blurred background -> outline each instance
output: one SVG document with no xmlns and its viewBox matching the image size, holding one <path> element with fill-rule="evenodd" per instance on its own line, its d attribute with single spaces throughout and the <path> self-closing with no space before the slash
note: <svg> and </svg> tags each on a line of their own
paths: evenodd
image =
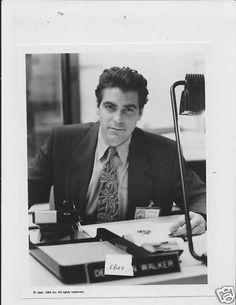
<svg viewBox="0 0 236 305">
<path fill-rule="evenodd" d="M 91 122 L 97 121 L 95 89 L 100 75 L 104 69 L 113 66 L 127 66 L 137 70 L 148 80 L 149 100 L 144 109 L 143 118 L 139 121 L 138 126 L 146 130 L 161 134 L 174 139 L 173 121 L 170 98 L 170 88 L 173 83 L 180 80 L 184 80 L 187 73 L 204 74 L 205 68 L 204 52 L 196 51 L 170 51 L 162 52 L 124 52 L 64 54 L 26 54 L 27 126 L 28 154 L 28 163 L 33 158 L 53 127 L 66 124 Z M 181 137 L 184 155 L 192 168 L 196 170 L 204 181 L 206 176 L 205 143 L 205 115 L 197 116 L 180 116 Z M 177 92 L 177 103 L 183 88 L 180 87 Z"/>
</svg>

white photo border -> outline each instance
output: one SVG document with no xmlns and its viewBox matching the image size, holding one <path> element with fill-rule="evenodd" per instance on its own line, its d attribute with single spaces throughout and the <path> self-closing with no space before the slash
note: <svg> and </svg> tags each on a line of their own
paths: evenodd
<svg viewBox="0 0 236 305">
<path fill-rule="evenodd" d="M 90 25 L 87 41 L 83 41 L 84 36 L 76 35 L 74 44 L 70 43 L 71 35 L 65 36 L 72 26 L 88 24 L 84 17 L 89 15 L 92 3 L 81 3 L 72 1 L 67 3 L 57 2 L 41 6 L 26 4 L 24 11 L 21 5 L 13 4 L 5 7 L 6 14 L 3 21 L 8 27 L 5 31 L 3 53 L 6 59 L 3 65 L 4 78 L 3 83 L 3 171 L 3 240 L 5 247 L 2 254 L 9 271 L 4 268 L 3 275 L 6 280 L 4 286 L 5 298 L 22 298 L 25 294 L 28 287 L 20 287 L 22 283 L 22 266 L 27 273 L 25 257 L 28 242 L 24 227 L 27 222 L 27 151 L 26 128 L 25 54 L 38 53 L 80 53 L 83 48 L 93 50 L 103 47 L 112 49 L 116 46 L 130 48 L 140 46 L 144 48 L 148 47 L 170 48 L 174 46 L 181 47 L 203 47 L 208 57 L 206 61 L 208 85 L 207 134 L 208 223 L 208 239 L 209 243 L 208 252 L 209 263 L 208 268 L 208 285 L 183 285 L 147 286 L 127 287 L 124 292 L 124 287 L 109 287 L 109 293 L 105 286 L 101 293 L 101 287 L 82 287 L 85 293 L 81 298 L 87 297 L 98 298 L 108 297 L 117 298 L 121 296 L 131 297 L 152 298 L 157 297 L 161 299 L 186 296 L 190 297 L 215 298 L 215 289 L 225 285 L 235 285 L 235 193 L 234 189 L 235 177 L 235 140 L 231 130 L 236 130 L 234 119 L 235 106 L 233 102 L 235 95 L 234 85 L 235 77 L 235 71 L 232 67 L 235 62 L 235 42 L 232 35 L 235 15 L 230 13 L 232 8 L 229 4 L 207 4 L 202 15 L 202 4 L 189 4 L 182 13 L 175 14 L 175 9 L 168 3 L 147 3 L 147 6 L 135 1 L 131 3 L 109 3 L 97 3 L 99 10 L 95 11 L 94 18 L 98 23 L 99 17 L 103 18 L 101 24 L 95 24 L 103 30 L 106 24 L 112 20 L 108 32 L 118 28 L 119 35 L 109 42 L 109 35 L 101 37 L 98 43 L 96 33 L 91 32 L 95 27 Z M 137 43 L 128 37 L 129 33 L 122 33 L 123 27 L 134 26 L 144 27 L 148 30 L 155 28 L 158 34 L 144 37 L 144 31 Z M 185 26 L 191 27 L 190 22 L 192 13 L 193 5 L 197 17 L 205 21 L 209 28 L 199 26 L 199 30 L 195 33 L 175 31 L 174 25 L 178 24 L 182 30 Z M 227 113 L 222 125 L 218 124 L 222 119 L 222 110 L 225 106 L 225 100 L 227 100 Z M 170 24 L 163 30 L 158 29 L 157 24 L 162 25 L 169 20 Z M 62 16 L 67 16 L 67 13 L 75 19 L 69 22 L 69 18 L 56 19 Z M 219 32 L 215 35 L 213 21 L 221 23 L 216 25 Z M 160 9 L 155 20 L 152 9 Z M 215 12 L 213 17 L 206 14 L 214 8 Z M 21 265 L 15 255 L 20 252 Z M 14 235 L 14 243 L 7 237 Z M 39 9 L 41 15 L 36 14 L 35 8 Z M 174 6 L 181 8 L 181 1 Z M 28 33 L 23 32 L 30 26 Z M 141 7 L 133 7 L 139 3 Z M 161 13 L 166 12 L 165 18 Z M 229 36 L 225 36 L 225 31 Z M 127 25 L 127 16 L 129 21 Z"/>
</svg>

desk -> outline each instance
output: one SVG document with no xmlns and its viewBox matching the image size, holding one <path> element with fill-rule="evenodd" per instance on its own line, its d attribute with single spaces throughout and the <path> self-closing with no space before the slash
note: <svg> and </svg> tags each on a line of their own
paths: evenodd
<svg viewBox="0 0 236 305">
<path fill-rule="evenodd" d="M 188 244 L 184 242 L 184 251 L 181 257 L 181 270 L 180 272 L 165 274 L 149 276 L 142 277 L 129 279 L 125 279 L 114 281 L 105 282 L 93 284 L 78 284 L 81 285 L 138 285 L 142 284 L 144 285 L 151 284 L 149 285 L 160 284 L 207 284 L 207 267 L 202 263 L 194 259 L 190 254 L 188 250 Z M 51 273 L 30 255 L 29 256 L 30 284 L 33 286 L 67 286 L 59 280 Z M 193 239 L 196 252 L 200 254 L 206 251 L 206 233 L 200 236 L 195 236 Z M 145 219 L 148 221 L 157 222 L 161 224 L 170 224 L 176 219 L 177 215 L 172 215 L 174 216 L 160 217 L 153 219 Z M 119 222 L 122 224 L 131 224 L 139 220 L 130 220 L 128 221 Z M 108 229 L 112 226 L 117 225 L 117 223 L 108 223 Z M 90 225 L 90 228 L 96 228 L 98 225 Z M 106 227 L 104 223 L 102 227 Z M 88 226 L 84 226 L 85 230 Z"/>
</svg>

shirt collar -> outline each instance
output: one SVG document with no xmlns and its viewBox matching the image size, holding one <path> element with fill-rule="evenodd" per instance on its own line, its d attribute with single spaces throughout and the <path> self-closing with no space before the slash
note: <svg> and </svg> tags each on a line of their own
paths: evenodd
<svg viewBox="0 0 236 305">
<path fill-rule="evenodd" d="M 129 149 L 129 145 L 131 141 L 131 135 L 127 140 L 118 146 L 116 146 L 117 151 L 119 156 L 122 163 L 123 164 L 124 164 L 128 161 L 127 160 Z M 101 128 L 99 128 L 98 139 L 97 147 L 98 159 L 100 160 L 103 156 L 105 152 L 109 146 L 105 141 L 103 137 L 101 132 Z"/>
</svg>

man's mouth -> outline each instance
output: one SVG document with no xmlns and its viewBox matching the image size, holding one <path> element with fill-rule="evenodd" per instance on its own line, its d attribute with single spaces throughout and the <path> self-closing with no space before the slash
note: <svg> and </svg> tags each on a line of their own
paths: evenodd
<svg viewBox="0 0 236 305">
<path fill-rule="evenodd" d="M 121 131 L 125 131 L 125 129 L 123 128 L 110 127 L 108 128 L 115 131 L 119 131 L 117 132 Z"/>
</svg>

